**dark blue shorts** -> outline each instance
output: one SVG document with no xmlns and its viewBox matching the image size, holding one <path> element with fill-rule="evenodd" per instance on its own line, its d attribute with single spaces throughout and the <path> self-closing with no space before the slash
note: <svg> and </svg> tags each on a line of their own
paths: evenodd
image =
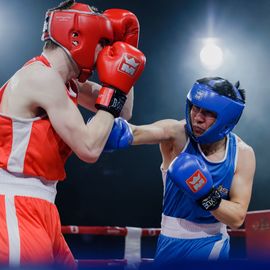
<svg viewBox="0 0 270 270">
<path fill-rule="evenodd" d="M 201 238 L 189 239 L 182 239 L 164 236 L 165 235 L 160 235 L 158 240 L 156 253 L 155 258 L 156 263 L 176 263 L 182 260 L 217 260 L 228 259 L 229 255 L 229 237 L 218 233 L 218 235 Z"/>
</svg>

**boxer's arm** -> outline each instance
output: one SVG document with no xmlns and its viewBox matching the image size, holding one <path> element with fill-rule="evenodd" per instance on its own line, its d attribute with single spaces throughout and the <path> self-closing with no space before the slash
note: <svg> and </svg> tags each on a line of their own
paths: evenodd
<svg viewBox="0 0 270 270">
<path fill-rule="evenodd" d="M 42 108 L 46 111 L 51 122 L 55 130 L 65 142 L 75 153 L 81 159 L 89 163 L 94 162 L 98 159 L 102 151 L 110 133 L 115 118 L 110 113 L 103 111 L 98 111 L 91 121 L 87 125 L 85 124 L 81 114 L 76 106 L 67 95 L 66 88 L 59 75 L 49 69 L 38 74 L 42 76 L 32 76 L 31 86 L 34 90 L 31 97 L 35 106 L 38 106 Z"/>
<path fill-rule="evenodd" d="M 76 81 L 78 88 L 78 104 L 85 108 L 85 109 L 89 110 L 93 112 L 96 112 L 97 110 L 95 107 L 95 103 L 96 99 L 98 96 L 99 91 L 101 87 L 99 84 L 91 81 L 86 81 L 85 83 L 81 83 L 77 81 Z"/>
<path fill-rule="evenodd" d="M 173 138 L 169 135 L 169 131 L 173 129 L 168 127 L 175 121 L 173 120 L 164 120 L 151 124 L 152 125 L 137 126 L 129 124 L 127 121 L 120 117 L 115 119 L 113 127 L 104 149 L 106 151 L 114 151 L 112 150 L 127 148 L 133 145 L 134 135 L 137 140 L 135 144 L 150 144 L 161 143 L 169 140 Z M 178 123 L 178 121 L 175 122 Z"/>
<path fill-rule="evenodd" d="M 82 117 L 77 107 L 68 96 L 65 86 L 60 74 L 49 68 L 39 72 L 41 76 L 31 76 L 33 81 L 32 87 L 38 88 L 39 97 L 33 101 L 37 107 L 41 107 L 46 111 L 55 130 L 60 136 L 82 160 L 89 162 L 95 162 L 99 157 L 108 138 L 114 122 L 114 117 L 118 117 L 126 100 L 126 96 L 143 71 L 145 63 L 145 57 L 142 52 L 128 44 L 123 42 L 117 42 L 110 46 L 105 47 L 99 54 L 97 61 L 97 70 L 99 78 L 103 85 L 99 92 L 95 105 L 99 109 L 94 117 L 85 125 Z M 136 72 L 133 76 L 126 72 L 121 72 L 119 65 L 125 53 L 137 59 L 138 65 Z"/>
<path fill-rule="evenodd" d="M 243 224 L 248 208 L 251 196 L 252 190 L 253 179 L 255 171 L 255 155 L 253 149 L 244 143 L 240 141 L 239 146 L 238 162 L 236 171 L 233 179 L 232 186 L 230 192 L 230 200 L 222 200 L 219 208 L 211 212 L 218 220 L 232 228 L 235 229 L 239 227 Z"/>
<path fill-rule="evenodd" d="M 91 81 L 85 81 L 87 82 L 83 83 L 76 82 L 79 90 L 78 101 L 79 104 L 88 110 L 95 112 L 98 110 L 95 107 L 95 103 L 98 96 L 99 91 L 101 87 L 99 84 Z M 127 99 L 120 115 L 122 117 L 127 120 L 131 119 L 133 107 L 133 86 L 127 96 Z"/>
<path fill-rule="evenodd" d="M 182 136 L 184 129 L 184 121 L 179 121 L 171 119 L 164 119 L 166 120 L 162 120 L 146 125 L 142 125 L 138 126 L 130 124 L 131 129 L 133 134 L 133 145 L 148 144 L 157 144 L 168 141 L 174 141 L 177 137 L 178 136 Z"/>
<path fill-rule="evenodd" d="M 134 87 L 132 87 L 130 91 L 126 97 L 127 97 L 127 99 L 123 108 L 121 112 L 120 117 L 121 117 L 128 121 L 129 120 L 131 119 L 133 110 L 134 98 Z"/>
</svg>

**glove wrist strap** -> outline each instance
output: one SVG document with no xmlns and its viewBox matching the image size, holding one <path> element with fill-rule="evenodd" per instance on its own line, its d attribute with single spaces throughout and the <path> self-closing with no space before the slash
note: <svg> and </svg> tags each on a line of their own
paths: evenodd
<svg viewBox="0 0 270 270">
<path fill-rule="evenodd" d="M 205 210 L 207 211 L 211 211 L 216 210 L 219 206 L 222 200 L 220 192 L 216 189 L 212 188 L 212 190 L 204 197 L 198 200 L 199 205 Z"/>
<path fill-rule="evenodd" d="M 127 98 L 125 94 L 121 91 L 117 89 L 110 87 L 103 86 L 100 90 L 96 102 L 95 106 L 98 110 L 102 110 L 106 111 L 110 113 L 115 117 L 119 117 L 120 114 Z"/>
</svg>

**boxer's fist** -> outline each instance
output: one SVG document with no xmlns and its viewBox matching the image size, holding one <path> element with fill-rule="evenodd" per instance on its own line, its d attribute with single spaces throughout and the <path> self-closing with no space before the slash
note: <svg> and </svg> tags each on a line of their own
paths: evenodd
<svg viewBox="0 0 270 270">
<path fill-rule="evenodd" d="M 144 68 L 146 60 L 144 54 L 133 46 L 123 42 L 116 42 L 111 46 L 107 46 L 99 53 L 97 61 L 97 70 L 99 79 L 103 85 L 99 92 L 99 95 L 96 101 L 96 108 L 110 112 L 116 117 L 118 117 L 122 109 L 126 99 L 126 96 L 129 92 L 131 88 L 139 78 Z"/>
<path fill-rule="evenodd" d="M 129 94 L 128 93 L 141 74 L 144 68 L 145 62 L 145 57 L 143 53 L 134 47 L 126 43 L 122 42 L 115 42 L 112 46 L 108 46 L 103 49 L 99 54 L 97 61 L 97 68 L 98 76 L 100 80 L 104 85 L 111 86 L 120 90 L 125 94 Z"/>
<path fill-rule="evenodd" d="M 114 124 L 104 149 L 105 152 L 112 152 L 113 150 L 120 149 L 128 148 L 132 143 L 133 141 L 133 134 L 131 129 L 127 121 L 120 117 L 114 120 Z"/>
<path fill-rule="evenodd" d="M 170 166 L 168 170 L 168 175 L 173 182 L 181 189 L 185 190 L 192 198 L 198 202 L 203 209 L 208 210 L 212 210 L 217 209 L 219 205 L 221 200 L 221 196 L 217 190 L 213 188 L 213 182 L 212 177 L 204 161 L 193 155 L 186 153 L 181 153 L 173 162 Z"/>
<path fill-rule="evenodd" d="M 127 43 L 135 47 L 138 47 L 139 37 L 139 33 L 140 29 L 139 22 L 137 18 L 134 14 L 127 10 L 119 9 L 108 9 L 103 13 L 111 22 L 113 28 L 114 34 L 114 41 L 122 41 Z"/>
</svg>

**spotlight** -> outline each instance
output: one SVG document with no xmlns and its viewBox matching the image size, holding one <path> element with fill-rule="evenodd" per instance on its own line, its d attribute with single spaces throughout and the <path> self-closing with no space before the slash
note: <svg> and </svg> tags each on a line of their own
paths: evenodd
<svg viewBox="0 0 270 270">
<path fill-rule="evenodd" d="M 223 53 L 220 47 L 216 45 L 214 41 L 210 38 L 206 40 L 205 45 L 202 49 L 200 53 L 200 59 L 202 63 L 206 68 L 210 70 L 214 70 L 221 66 L 221 65 L 223 61 Z"/>
</svg>

